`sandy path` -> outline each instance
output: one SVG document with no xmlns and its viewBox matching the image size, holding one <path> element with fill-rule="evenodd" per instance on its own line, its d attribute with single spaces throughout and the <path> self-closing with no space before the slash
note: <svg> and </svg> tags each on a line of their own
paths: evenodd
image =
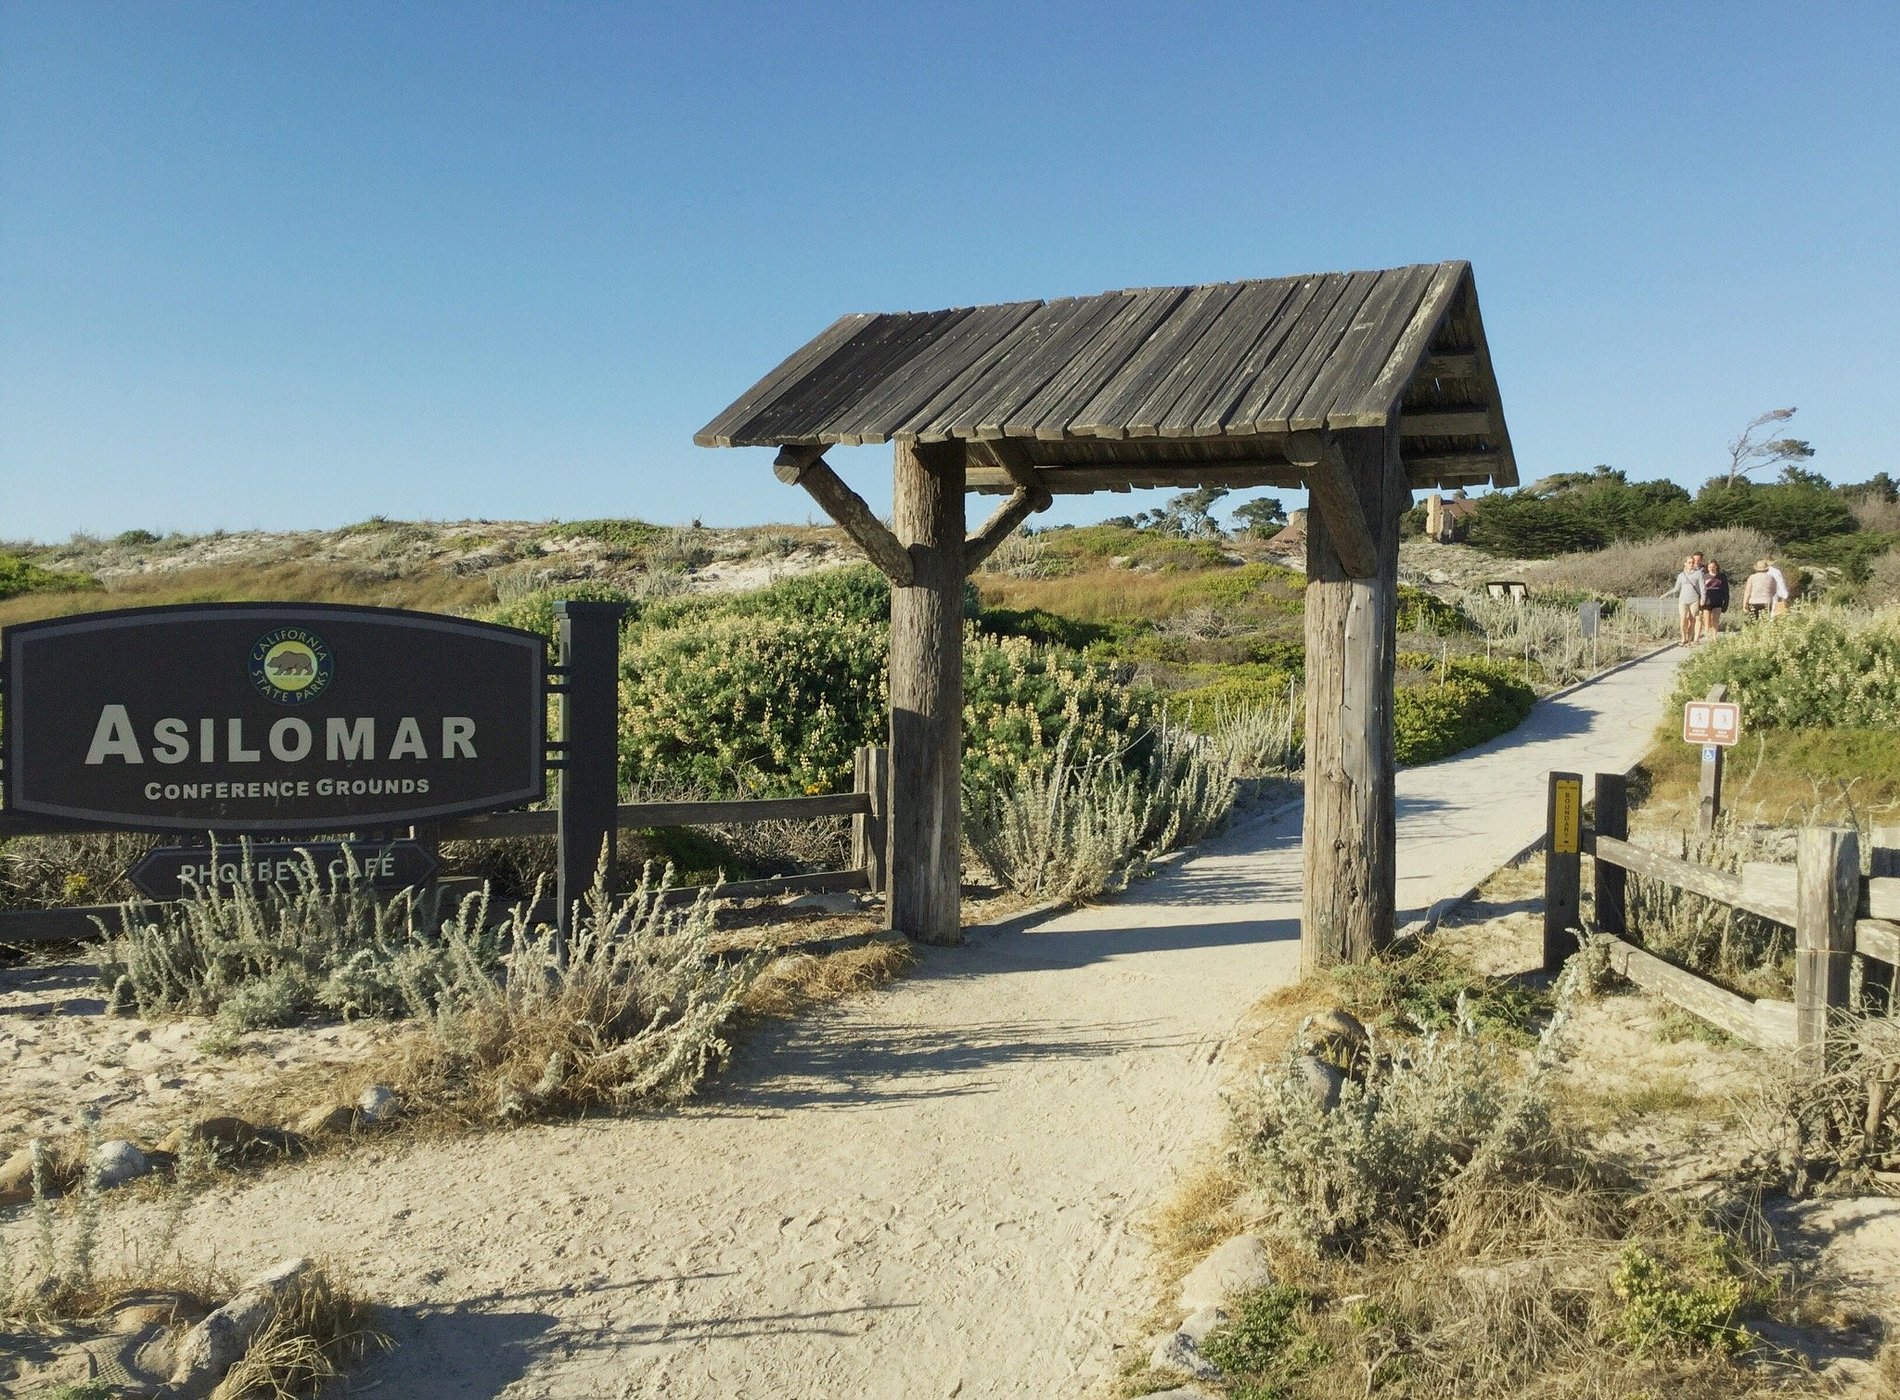
<svg viewBox="0 0 1900 1400">
<path fill-rule="evenodd" d="M 1148 1255 L 1134 1224 L 1219 1115 L 1219 1049 L 1251 1002 L 1297 974 L 1298 810 L 1246 825 L 1111 904 L 1067 914 L 1033 933 L 980 937 L 964 948 L 929 952 L 915 976 L 862 1003 L 788 1026 L 750 1047 L 715 1101 L 671 1117 L 546 1127 L 318 1162 L 205 1198 L 193 1210 L 186 1238 L 213 1241 L 223 1262 L 245 1269 L 299 1251 L 328 1255 L 367 1293 L 399 1306 L 394 1353 L 369 1367 L 351 1392 L 397 1397 L 1059 1396 L 1081 1394 L 1113 1374 L 1124 1330 L 1149 1301 Z M 1463 890 L 1537 834 L 1547 768 L 1625 767 L 1643 750 L 1675 657 L 1665 655 L 1545 705 L 1509 742 L 1400 777 L 1401 906 L 1415 912 Z"/>
</svg>

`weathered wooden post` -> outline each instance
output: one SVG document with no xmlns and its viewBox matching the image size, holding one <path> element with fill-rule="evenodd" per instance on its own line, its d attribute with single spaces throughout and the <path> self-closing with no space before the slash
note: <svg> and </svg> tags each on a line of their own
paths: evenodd
<svg viewBox="0 0 1900 1400">
<path fill-rule="evenodd" d="M 1848 1006 L 1860 881 L 1858 835 L 1853 829 L 1805 827 L 1798 832 L 1796 875 L 1796 949 L 1795 992 L 1797 1059 L 1804 1069 L 1817 1072 L 1825 1066 L 1828 1035 Z"/>
<path fill-rule="evenodd" d="M 618 698 L 619 626 L 625 607 L 618 602 L 558 600 L 554 605 L 559 651 L 559 708 L 561 727 L 557 800 L 557 956 L 564 957 L 578 904 L 592 884 L 604 858 L 611 863 L 617 825 L 618 783 Z"/>
<path fill-rule="evenodd" d="M 1722 791 L 1726 748 L 1709 741 L 1702 746 L 1698 809 L 1698 830 L 1705 832 L 1712 831 L 1721 813 Z M 1718 683 L 1711 687 L 1705 698 L 1711 702 L 1723 702 L 1726 694 L 1726 684 Z"/>
<path fill-rule="evenodd" d="M 1627 934 L 1627 871 L 1613 862 L 1597 858 L 1593 860 L 1593 898 L 1595 925 L 1599 932 L 1622 937 Z M 1594 835 L 1622 840 L 1628 839 L 1628 811 L 1627 780 L 1624 774 L 1596 773 L 1594 780 Z"/>
<path fill-rule="evenodd" d="M 888 750 L 881 746 L 862 746 L 856 750 L 854 762 L 854 790 L 869 797 L 870 810 L 852 817 L 851 840 L 851 866 L 865 872 L 868 892 L 883 893 L 887 887 L 889 773 Z"/>
<path fill-rule="evenodd" d="M 960 941 L 962 651 L 965 526 L 964 501 L 966 449 L 960 441 L 926 445 L 901 439 L 894 446 L 894 531 L 910 557 L 912 581 L 892 588 L 889 761 L 891 798 L 888 866 L 890 927 L 921 942 L 950 945 Z"/>
<path fill-rule="evenodd" d="M 1551 772 L 1548 784 L 1542 967 L 1547 972 L 1556 972 L 1576 946 L 1575 934 L 1580 927 L 1580 895 L 1582 778 L 1574 773 Z"/>
<path fill-rule="evenodd" d="M 1900 878 L 1900 826 L 1878 825 L 1871 829 L 1871 848 L 1869 854 L 1869 875 L 1875 878 Z M 1896 1006 L 1896 994 L 1900 992 L 1900 968 L 1883 960 L 1862 958 L 1863 983 L 1872 989 L 1875 1007 L 1886 1014 L 1893 1014 Z"/>
<path fill-rule="evenodd" d="M 1342 962 L 1364 962 L 1393 938 L 1396 886 L 1393 702 L 1399 517 L 1410 505 L 1411 495 L 1400 458 L 1397 424 L 1347 431 L 1326 440 L 1315 434 L 1295 434 L 1286 450 L 1307 480 L 1314 508 L 1308 519 L 1308 583 L 1305 596 L 1306 692 L 1306 779 L 1301 964 L 1305 974 Z"/>
</svg>

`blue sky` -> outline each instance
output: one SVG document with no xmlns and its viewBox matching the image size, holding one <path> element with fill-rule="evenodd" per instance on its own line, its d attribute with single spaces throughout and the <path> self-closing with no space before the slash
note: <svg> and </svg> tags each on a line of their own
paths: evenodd
<svg viewBox="0 0 1900 1400">
<path fill-rule="evenodd" d="M 1794 5 L 1049 5 L 117 4 L 7 0 L 0 7 L 0 539 L 115 531 L 335 525 L 377 513 L 401 518 L 638 516 L 719 524 L 807 518 L 811 504 L 770 477 L 768 452 L 695 449 L 690 434 L 785 354 L 844 311 L 908 309 L 1463 257 L 1472 263 L 1524 478 L 1601 462 L 1695 484 L 1719 467 L 1727 439 L 1758 410 L 1795 404 L 1818 470 L 1843 481 L 1891 469 L 1900 299 L 1893 245 L 1900 222 L 1900 5 Z M 880 510 L 888 505 L 888 448 L 832 457 Z M 1053 519 L 1094 519 L 1144 501 L 1098 496 L 1058 507 Z"/>
</svg>

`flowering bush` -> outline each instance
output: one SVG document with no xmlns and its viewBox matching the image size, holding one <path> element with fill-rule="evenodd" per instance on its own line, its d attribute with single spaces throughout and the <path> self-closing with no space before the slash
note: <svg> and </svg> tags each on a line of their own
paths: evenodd
<svg viewBox="0 0 1900 1400">
<path fill-rule="evenodd" d="M 1729 700 L 1740 703 L 1749 726 L 1789 728 L 1816 727 L 1890 728 L 1900 723 L 1900 608 L 1889 607 L 1869 612 L 1829 609 L 1798 613 L 1717 636 L 1680 669 L 1674 706 L 1705 694 L 1714 683 L 1726 683 Z"/>
<path fill-rule="evenodd" d="M 884 728 L 886 625 L 832 613 L 806 616 L 717 616 L 674 628 L 642 631 L 628 641 L 621 658 L 621 784 L 767 796 L 835 791 L 847 785 L 856 747 L 878 741 Z"/>
<path fill-rule="evenodd" d="M 621 777 L 625 785 L 767 796 L 836 791 L 848 785 L 856 747 L 885 742 L 889 589 L 872 569 L 850 568 L 799 578 L 753 593 L 707 602 L 667 603 L 648 608 L 630 631 L 622 652 Z M 1149 691 L 1130 688 L 1115 669 L 1069 651 L 1020 638 L 990 638 L 971 630 L 965 637 L 965 772 L 982 785 L 1069 734 L 1071 755 L 1081 760 L 1135 749 L 1159 713 Z"/>
</svg>

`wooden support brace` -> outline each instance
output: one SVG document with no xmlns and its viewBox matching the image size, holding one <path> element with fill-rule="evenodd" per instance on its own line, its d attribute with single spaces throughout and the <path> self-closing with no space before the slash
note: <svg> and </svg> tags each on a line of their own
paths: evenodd
<svg viewBox="0 0 1900 1400">
<path fill-rule="evenodd" d="M 1299 465 L 1314 507 L 1324 518 L 1333 547 L 1346 576 L 1353 578 L 1371 578 L 1377 571 L 1378 558 L 1371 533 L 1339 448 L 1326 435 L 1318 433 L 1295 433 L 1288 437 L 1286 447 L 1288 459 Z"/>
<path fill-rule="evenodd" d="M 872 511 L 868 505 L 823 460 L 823 448 L 789 446 L 782 448 L 774 464 L 775 475 L 784 483 L 801 485 L 896 587 L 910 587 L 916 574 L 909 551 Z"/>
<path fill-rule="evenodd" d="M 1017 441 L 1006 438 L 984 440 L 981 446 L 996 463 L 1019 488 L 1046 492 L 1046 483 L 1039 469 L 1030 459 L 1026 450 Z"/>
<path fill-rule="evenodd" d="M 998 508 L 977 532 L 967 539 L 964 546 L 964 564 L 966 571 L 973 571 L 1031 514 L 1048 508 L 1052 501 L 1050 494 L 1037 488 L 1018 488 L 1011 497 Z"/>
</svg>

